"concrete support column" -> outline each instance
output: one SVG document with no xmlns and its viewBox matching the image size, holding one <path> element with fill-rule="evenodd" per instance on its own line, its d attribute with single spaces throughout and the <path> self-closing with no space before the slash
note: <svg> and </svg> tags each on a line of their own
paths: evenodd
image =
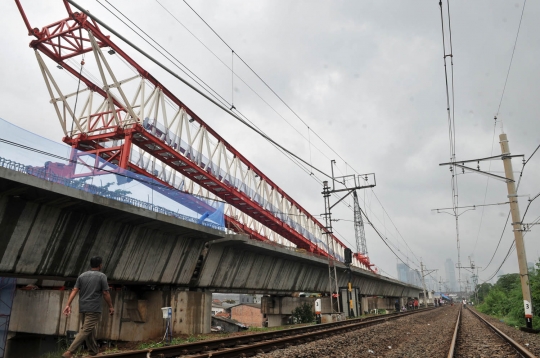
<svg viewBox="0 0 540 358">
<path fill-rule="evenodd" d="M 165 328 L 165 322 L 162 315 L 161 307 L 172 307 L 172 319 L 173 335 L 182 334 L 201 334 L 210 332 L 211 320 L 211 293 L 207 292 L 177 291 L 147 291 L 136 293 L 129 290 L 111 291 L 111 296 L 116 313 L 112 316 L 107 314 L 107 306 L 103 303 L 103 312 L 98 328 L 97 338 L 105 340 L 140 341 L 150 339 L 164 334 Z M 41 290 L 29 291 L 17 290 L 14 299 L 9 331 L 15 334 L 19 333 L 50 336 L 65 336 L 67 331 L 78 331 L 80 327 L 79 322 L 79 316 L 78 297 L 72 302 L 72 314 L 67 318 L 61 313 L 67 302 L 70 291 L 48 290 Z"/>
<path fill-rule="evenodd" d="M 400 308 L 404 307 L 408 307 L 407 306 L 408 297 L 401 297 L 400 300 Z"/>
<path fill-rule="evenodd" d="M 361 308 L 362 314 L 370 313 L 369 312 L 370 310 L 368 297 L 364 296 L 362 296 L 361 299 Z"/>
<path fill-rule="evenodd" d="M 211 325 L 211 314 L 212 296 L 210 292 L 176 291 L 172 294 L 171 301 L 171 306 L 173 309 L 173 333 L 192 334 L 209 333 Z"/>
</svg>

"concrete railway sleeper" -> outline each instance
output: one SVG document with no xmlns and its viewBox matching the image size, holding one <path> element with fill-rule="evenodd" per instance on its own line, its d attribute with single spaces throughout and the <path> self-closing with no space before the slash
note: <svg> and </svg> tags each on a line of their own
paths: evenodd
<svg viewBox="0 0 540 358">
<path fill-rule="evenodd" d="M 217 357 L 246 357 L 309 342 L 334 335 L 368 327 L 410 315 L 433 310 L 429 308 L 400 313 L 394 313 L 381 316 L 376 316 L 323 324 L 255 334 L 185 344 L 151 349 L 110 354 L 106 357 L 114 358 L 118 357 L 129 358 L 161 358 L 184 357 L 188 358 Z"/>
<path fill-rule="evenodd" d="M 515 357 L 536 358 L 529 350 L 521 345 L 483 318 L 471 308 L 461 308 L 456 321 L 454 332 L 447 358 L 476 357 L 482 357 L 486 356 L 493 357 L 507 357 L 511 358 Z"/>
</svg>

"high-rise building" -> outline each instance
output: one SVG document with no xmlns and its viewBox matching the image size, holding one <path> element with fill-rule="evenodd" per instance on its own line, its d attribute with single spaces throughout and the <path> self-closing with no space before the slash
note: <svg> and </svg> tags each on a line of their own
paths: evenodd
<svg viewBox="0 0 540 358">
<path fill-rule="evenodd" d="M 408 283 L 415 286 L 422 287 L 422 283 L 421 276 L 419 270 L 415 269 L 417 270 L 409 270 L 408 275 Z"/>
<path fill-rule="evenodd" d="M 397 266 L 397 274 L 398 280 L 403 281 L 401 282 L 409 283 L 408 276 L 410 270 L 408 266 L 406 264 L 402 263 L 398 263 Z"/>
<path fill-rule="evenodd" d="M 453 261 L 449 258 L 445 261 L 446 282 L 447 280 L 449 288 L 452 291 L 457 292 L 458 288 L 456 280 L 455 270 Z"/>
</svg>

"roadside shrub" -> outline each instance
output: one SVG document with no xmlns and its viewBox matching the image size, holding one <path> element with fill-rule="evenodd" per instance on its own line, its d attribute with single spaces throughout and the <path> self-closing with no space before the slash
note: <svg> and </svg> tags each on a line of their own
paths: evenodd
<svg viewBox="0 0 540 358">
<path fill-rule="evenodd" d="M 294 319 L 295 317 L 297 323 L 309 323 L 314 321 L 315 317 L 314 313 L 313 312 L 313 305 L 312 305 L 308 303 L 304 303 L 300 306 L 295 308 L 292 312 L 292 315 Z"/>
</svg>

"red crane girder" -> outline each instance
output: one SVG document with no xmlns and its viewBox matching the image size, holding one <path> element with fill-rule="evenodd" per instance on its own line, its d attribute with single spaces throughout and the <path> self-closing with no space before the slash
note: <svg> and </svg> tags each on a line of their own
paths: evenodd
<svg viewBox="0 0 540 358">
<path fill-rule="evenodd" d="M 116 126 L 112 120 L 111 112 L 92 114 L 90 131 L 73 137 L 66 136 L 63 141 L 82 151 L 93 151 L 107 160 L 118 163 L 120 167 L 136 171 L 153 178 L 169 186 L 154 175 L 130 162 L 129 156 L 132 146 L 136 146 L 173 168 L 212 193 L 298 246 L 311 252 L 328 255 L 315 244 L 256 202 L 215 173 L 209 168 L 205 169 L 190 159 L 189 153 L 180 154 L 166 143 L 150 134 L 139 123 L 127 128 Z M 92 47 L 88 35 L 85 31 L 91 32 L 100 47 L 109 47 L 131 65 L 142 77 L 161 90 L 163 94 L 179 107 L 184 109 L 190 117 L 199 123 L 230 152 L 284 198 L 293 205 L 321 230 L 325 232 L 325 227 L 225 140 L 171 92 L 112 41 L 109 36 L 103 34 L 96 22 L 82 12 L 73 12 L 68 2 L 63 0 L 69 17 L 45 27 L 41 30 L 31 27 L 19 0 L 15 0 L 30 34 L 37 38 L 29 44 L 33 48 L 41 52 L 78 78 L 92 91 L 108 99 L 106 91 L 66 63 L 67 59 L 92 51 Z M 241 227 L 251 235 L 259 239 L 265 237 L 229 217 L 228 221 Z M 125 142 L 117 148 L 106 148 L 102 143 L 112 139 L 119 139 Z M 117 114 L 127 114 L 127 109 L 113 98 Z M 93 129 L 108 129 L 106 133 L 91 134 Z M 342 248 L 346 246 L 332 234 L 333 241 Z"/>
</svg>

